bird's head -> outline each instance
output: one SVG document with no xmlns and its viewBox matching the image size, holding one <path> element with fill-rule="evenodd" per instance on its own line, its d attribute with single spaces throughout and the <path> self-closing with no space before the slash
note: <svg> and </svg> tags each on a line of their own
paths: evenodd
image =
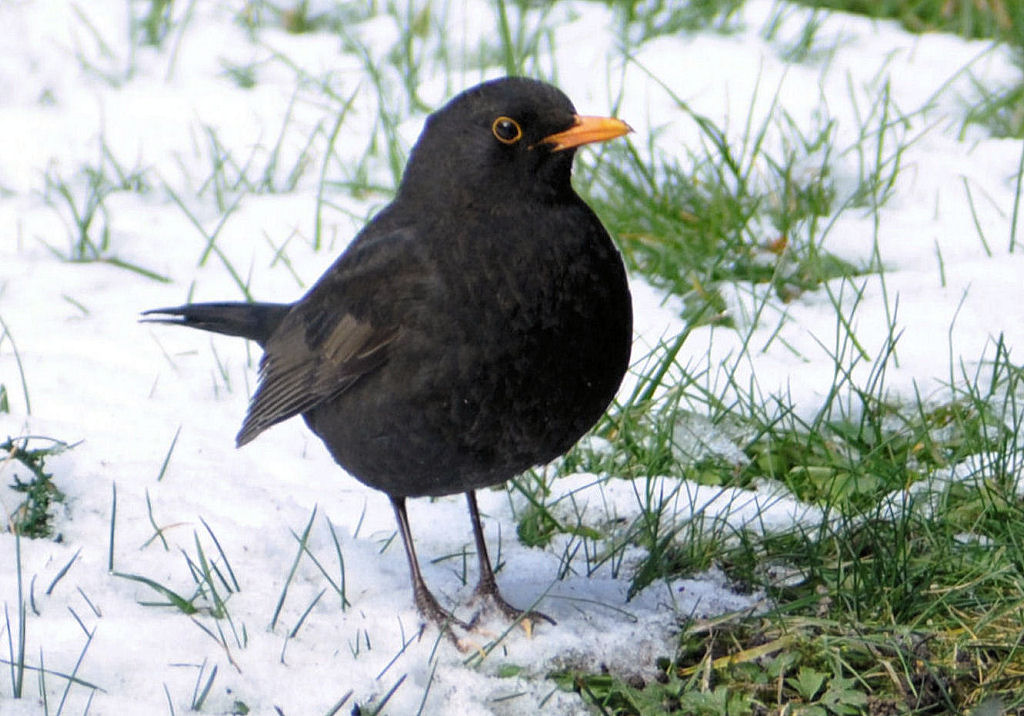
<svg viewBox="0 0 1024 716">
<path fill-rule="evenodd" d="M 463 196 L 470 199 L 490 195 L 497 197 L 521 193 L 541 199 L 561 196 L 571 191 L 570 180 L 572 162 L 576 148 L 589 143 L 606 141 L 632 131 L 628 125 L 615 118 L 580 116 L 564 93 L 549 84 L 526 78 L 508 77 L 480 84 L 463 92 L 428 117 L 425 127 L 410 156 L 400 191 L 416 186 L 422 192 L 452 192 L 452 198 Z"/>
</svg>

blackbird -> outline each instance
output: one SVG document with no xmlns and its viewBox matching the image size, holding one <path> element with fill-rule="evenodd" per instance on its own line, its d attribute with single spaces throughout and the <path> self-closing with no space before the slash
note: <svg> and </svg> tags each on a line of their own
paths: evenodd
<svg viewBox="0 0 1024 716">
<path fill-rule="evenodd" d="M 577 146 L 616 138 L 632 130 L 619 119 L 581 116 L 561 90 L 540 81 L 508 76 L 467 89 L 429 116 L 410 156 L 394 200 L 372 219 L 310 290 L 295 303 L 203 303 L 145 311 L 146 319 L 252 339 L 263 348 L 258 384 L 235 442 L 245 445 L 270 426 L 299 414 L 346 472 L 390 496 L 410 568 L 415 603 L 420 613 L 446 631 L 452 623 L 470 628 L 441 607 L 427 587 L 419 569 L 405 507 L 405 498 L 466 493 L 479 564 L 479 580 L 473 598 L 513 619 L 546 615 L 517 610 L 501 598 L 487 552 L 474 490 L 495 485 L 564 453 L 598 420 L 616 393 L 629 362 L 632 331 L 631 297 L 622 260 L 602 224 L 571 186 L 571 168 Z"/>
</svg>

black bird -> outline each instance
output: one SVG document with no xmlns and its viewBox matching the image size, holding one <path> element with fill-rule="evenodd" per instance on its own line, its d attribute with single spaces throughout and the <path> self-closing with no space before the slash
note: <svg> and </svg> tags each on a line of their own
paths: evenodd
<svg viewBox="0 0 1024 716">
<path fill-rule="evenodd" d="M 264 349 L 256 390 L 236 441 L 242 447 L 270 426 L 300 414 L 345 471 L 391 498 L 409 563 L 415 602 L 422 615 L 444 628 L 459 621 L 439 605 L 421 577 L 405 509 L 405 498 L 466 493 L 481 574 L 474 595 L 511 618 L 546 616 L 518 611 L 501 598 L 487 552 L 474 490 L 497 484 L 564 453 L 599 419 L 617 391 L 629 361 L 632 329 L 631 299 L 622 260 L 601 222 L 570 186 L 572 162 L 577 146 L 619 137 L 631 129 L 618 119 L 579 116 L 566 95 L 551 85 L 524 78 L 502 78 L 467 89 L 429 117 L 409 159 L 395 199 L 378 213 L 310 290 L 295 303 L 205 303 L 146 311 L 166 318 L 147 319 L 252 339 Z"/>
</svg>

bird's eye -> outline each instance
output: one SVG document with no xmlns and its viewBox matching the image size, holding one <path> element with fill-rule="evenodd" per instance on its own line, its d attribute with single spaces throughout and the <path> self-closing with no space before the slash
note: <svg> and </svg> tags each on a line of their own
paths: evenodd
<svg viewBox="0 0 1024 716">
<path fill-rule="evenodd" d="M 517 122 L 510 118 L 505 116 L 500 116 L 492 123 L 492 132 L 499 141 L 505 144 L 513 144 L 519 140 L 522 136 L 522 131 L 520 126 Z"/>
</svg>

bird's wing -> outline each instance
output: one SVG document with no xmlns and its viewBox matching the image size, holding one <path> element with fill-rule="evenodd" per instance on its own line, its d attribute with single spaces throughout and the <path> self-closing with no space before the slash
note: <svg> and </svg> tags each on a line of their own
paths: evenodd
<svg viewBox="0 0 1024 716">
<path fill-rule="evenodd" d="M 260 382 L 250 404 L 248 412 L 235 442 L 239 446 L 246 444 L 268 427 L 308 410 L 338 395 L 362 376 L 379 366 L 386 360 L 388 347 L 398 334 L 398 329 L 382 331 L 365 322 L 358 321 L 350 314 L 345 314 L 336 322 L 319 345 L 312 347 L 306 342 L 306 331 L 302 319 L 289 321 L 269 339 L 260 367 Z"/>
<path fill-rule="evenodd" d="M 423 272 L 404 270 L 419 261 L 407 231 L 362 237 L 333 265 L 303 299 L 298 302 L 266 343 L 259 370 L 260 381 L 236 441 L 237 446 L 245 445 L 270 426 L 311 409 L 337 396 L 362 377 L 387 361 L 389 347 L 400 334 L 401 319 L 395 309 L 415 286 Z M 371 304 L 385 309 L 374 312 L 367 307 Z"/>
</svg>

